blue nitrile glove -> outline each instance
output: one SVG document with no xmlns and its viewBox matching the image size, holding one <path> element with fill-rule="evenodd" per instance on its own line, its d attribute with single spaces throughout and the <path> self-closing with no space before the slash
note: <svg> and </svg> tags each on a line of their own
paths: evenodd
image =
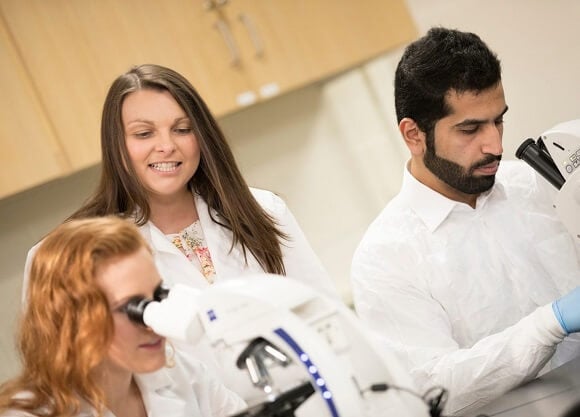
<svg viewBox="0 0 580 417">
<path fill-rule="evenodd" d="M 580 331 L 580 287 L 577 287 L 566 295 L 557 300 L 552 303 L 552 308 L 558 320 L 563 328 L 568 334 L 578 332 Z"/>
</svg>

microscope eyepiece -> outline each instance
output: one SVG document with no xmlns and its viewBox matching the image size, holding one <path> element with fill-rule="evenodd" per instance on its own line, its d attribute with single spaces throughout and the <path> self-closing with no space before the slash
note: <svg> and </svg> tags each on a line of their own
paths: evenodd
<svg viewBox="0 0 580 417">
<path fill-rule="evenodd" d="M 559 190 L 566 181 L 559 171 L 553 160 L 545 148 L 545 146 L 540 137 L 536 143 L 532 138 L 528 138 L 519 146 L 514 155 L 528 164 L 554 186 Z"/>
<path fill-rule="evenodd" d="M 143 318 L 146 307 L 153 301 L 159 302 L 163 300 L 167 297 L 169 293 L 169 289 L 160 284 L 155 290 L 152 298 L 148 298 L 140 296 L 135 296 L 129 299 L 129 300 L 125 306 L 125 312 L 131 321 L 137 324 L 141 325 L 146 326 Z"/>
<path fill-rule="evenodd" d="M 533 147 L 537 147 L 537 145 L 534 140 L 534 139 L 531 138 L 527 138 L 524 142 L 522 142 L 515 152 L 515 156 L 519 159 L 523 159 L 525 161 L 526 156 L 530 151 L 528 148 L 530 145 L 533 149 Z"/>
<path fill-rule="evenodd" d="M 154 302 L 155 301 L 160 301 L 166 299 L 169 293 L 169 289 L 163 286 L 164 285 L 160 285 L 155 289 L 153 297 Z"/>
<path fill-rule="evenodd" d="M 143 316 L 145 309 L 149 303 L 154 300 L 138 296 L 134 296 L 127 303 L 125 307 L 125 312 L 130 320 L 135 323 L 140 325 L 145 326 Z"/>
</svg>

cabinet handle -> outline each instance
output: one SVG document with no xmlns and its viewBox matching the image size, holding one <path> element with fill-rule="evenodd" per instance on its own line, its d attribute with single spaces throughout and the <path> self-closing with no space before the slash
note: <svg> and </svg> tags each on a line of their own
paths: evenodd
<svg viewBox="0 0 580 417">
<path fill-rule="evenodd" d="M 215 23 L 214 27 L 219 31 L 223 38 L 227 46 L 230 53 L 231 58 L 230 63 L 233 66 L 238 66 L 240 63 L 240 58 L 239 53 L 231 32 L 227 24 L 221 18 Z"/>
<path fill-rule="evenodd" d="M 247 29 L 249 35 L 253 45 L 255 49 L 255 56 L 259 58 L 263 56 L 264 52 L 264 46 L 262 40 L 252 19 L 248 15 L 244 13 L 239 13 L 239 19 Z"/>
<path fill-rule="evenodd" d="M 224 5 L 229 1 L 227 0 L 204 0 L 203 4 L 203 8 L 207 11 L 214 9 L 216 9 Z"/>
</svg>

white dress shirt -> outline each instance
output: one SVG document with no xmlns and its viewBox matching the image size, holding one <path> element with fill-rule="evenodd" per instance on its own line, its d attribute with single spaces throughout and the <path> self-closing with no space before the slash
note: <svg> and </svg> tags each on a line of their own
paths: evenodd
<svg viewBox="0 0 580 417">
<path fill-rule="evenodd" d="M 564 339 L 564 333 L 551 309 L 550 303 L 580 284 L 580 250 L 556 216 L 549 197 L 541 192 L 547 184 L 521 161 L 502 161 L 494 188 L 478 197 L 476 208 L 450 200 L 420 183 L 406 169 L 401 191 L 385 208 L 368 229 L 353 257 L 352 274 L 353 297 L 357 313 L 374 331 L 384 346 L 395 351 L 422 390 L 437 384 L 450 390 L 447 412 L 465 411 L 480 406 L 519 384 L 536 376 L 553 355 L 557 344 Z M 580 353 L 580 345 L 573 340 L 558 347 L 564 353 L 555 356 L 557 365 Z"/>
</svg>

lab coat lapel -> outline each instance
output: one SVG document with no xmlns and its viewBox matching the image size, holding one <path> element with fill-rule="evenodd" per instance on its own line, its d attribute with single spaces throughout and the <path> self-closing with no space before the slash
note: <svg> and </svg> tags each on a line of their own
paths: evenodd
<svg viewBox="0 0 580 417">
<path fill-rule="evenodd" d="M 176 255 L 181 255 L 180 251 L 175 246 L 153 223 L 149 222 L 140 228 L 143 235 L 148 241 L 156 252 L 163 252 Z"/>
<path fill-rule="evenodd" d="M 190 385 L 183 381 L 175 381 L 170 374 L 170 369 L 164 368 L 160 370 L 149 374 L 136 375 L 136 380 L 141 392 L 147 411 L 148 417 L 201 417 L 200 408 L 193 390 Z"/>
<path fill-rule="evenodd" d="M 231 231 L 226 228 L 219 225 L 212 220 L 206 202 L 197 194 L 195 194 L 195 201 L 198 214 L 201 225 L 218 278 L 228 278 L 240 276 L 249 269 L 245 262 L 243 254 L 238 244 L 230 251 L 230 249 L 233 237 Z M 251 266 L 252 271 L 258 267 L 256 272 L 261 270 L 252 255 L 248 253 L 248 262 Z M 212 214 L 214 218 L 219 218 L 218 213 L 212 210 Z"/>
<path fill-rule="evenodd" d="M 148 242 L 154 252 L 155 262 L 157 267 L 161 274 L 164 281 L 172 285 L 178 282 L 191 285 L 192 284 L 196 287 L 203 287 L 207 285 L 207 282 L 200 271 L 196 268 L 154 224 L 149 222 L 139 228 L 142 234 Z"/>
</svg>

